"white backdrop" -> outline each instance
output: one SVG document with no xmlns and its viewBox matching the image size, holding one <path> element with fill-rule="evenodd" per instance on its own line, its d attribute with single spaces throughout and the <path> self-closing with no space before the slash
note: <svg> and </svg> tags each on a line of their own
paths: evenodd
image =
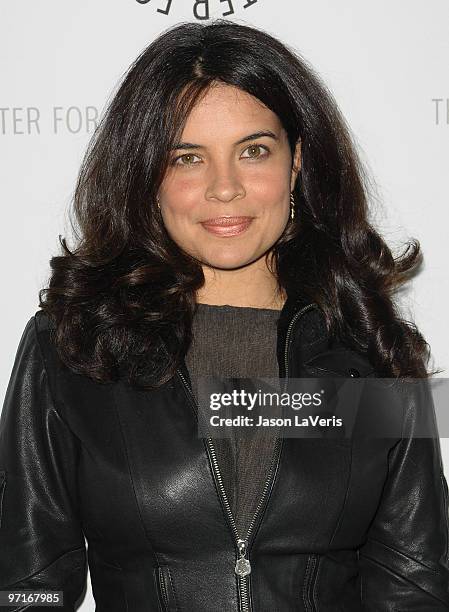
<svg viewBox="0 0 449 612">
<path fill-rule="evenodd" d="M 445 368 L 440 377 L 448 377 L 449 357 L 446 314 L 449 285 L 446 263 L 448 256 L 448 196 L 449 84 L 447 80 L 449 4 L 446 0 L 434 0 L 430 5 L 417 0 L 371 2 L 323 0 L 212 0 L 200 2 L 193 0 L 105 0 L 69 2 L 41 0 L 37 2 L 2 3 L 0 10 L 1 87 L 0 92 L 0 186 L 2 217 L 0 249 L 2 281 L 0 391 L 3 399 L 20 336 L 28 319 L 38 308 L 37 291 L 47 283 L 50 257 L 58 250 L 58 233 L 70 238 L 67 212 L 82 155 L 99 117 L 123 72 L 146 45 L 163 30 L 177 22 L 202 17 L 223 17 L 263 28 L 299 51 L 319 72 L 333 92 L 350 125 L 365 162 L 375 177 L 382 203 L 376 214 L 379 226 L 392 247 L 411 236 L 420 239 L 426 264 L 402 300 L 406 315 L 413 318 L 432 347 L 434 367 Z M 80 611 L 92 611 L 96 608 L 89 587 Z M 446 475 L 449 471 L 449 438 L 441 439 Z"/>
</svg>

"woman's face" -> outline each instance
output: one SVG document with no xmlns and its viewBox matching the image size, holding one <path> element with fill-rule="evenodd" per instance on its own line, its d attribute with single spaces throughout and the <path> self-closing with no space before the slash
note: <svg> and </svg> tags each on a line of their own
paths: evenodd
<svg viewBox="0 0 449 612">
<path fill-rule="evenodd" d="M 290 198 L 300 166 L 300 147 L 298 142 L 293 170 L 287 135 L 277 116 L 257 99 L 235 87 L 220 84 L 212 87 L 190 113 L 182 134 L 182 140 L 171 153 L 171 161 L 159 191 L 160 208 L 165 226 L 172 239 L 185 251 L 205 265 L 222 269 L 230 269 L 248 265 L 260 259 L 271 249 L 283 232 L 290 216 Z"/>
</svg>

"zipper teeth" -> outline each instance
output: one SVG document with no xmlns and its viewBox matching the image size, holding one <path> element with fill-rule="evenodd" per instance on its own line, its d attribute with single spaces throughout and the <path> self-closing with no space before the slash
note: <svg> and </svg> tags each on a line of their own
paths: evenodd
<svg viewBox="0 0 449 612">
<path fill-rule="evenodd" d="M 288 363 L 287 359 L 288 349 L 288 343 L 292 328 L 296 320 L 300 316 L 305 312 L 315 307 L 317 305 L 314 303 L 310 303 L 295 314 L 292 320 L 289 325 L 286 336 L 285 344 L 284 357 L 285 370 L 284 374 L 284 378 L 287 379 L 288 377 Z M 285 384 L 284 390 L 285 392 L 286 386 Z"/>
<path fill-rule="evenodd" d="M 238 548 L 239 535 L 226 492 L 223 484 L 222 477 L 218 464 L 215 448 L 211 437 L 207 437 L 206 439 L 211 455 L 213 467 L 222 497 L 232 530 L 234 534 L 236 542 Z M 239 588 L 241 596 L 242 612 L 250 612 L 248 599 L 247 576 L 239 576 L 238 579 Z M 198 403 L 185 378 L 181 371 L 178 369 L 177 371 L 185 386 L 189 392 L 193 400 L 196 407 L 199 408 Z M 245 555 L 248 559 L 246 551 Z"/>
<path fill-rule="evenodd" d="M 273 455 L 273 459 L 271 463 L 268 477 L 265 483 L 263 491 L 247 532 L 246 538 L 248 542 L 257 517 L 265 498 L 266 492 L 270 485 L 272 474 L 276 465 L 278 450 L 281 444 L 281 439 L 277 436 Z M 287 379 L 288 369 L 288 363 L 287 359 L 288 351 L 288 344 L 292 329 L 295 322 L 304 312 L 315 306 L 313 303 L 306 306 L 296 313 L 289 325 L 286 336 L 285 343 L 284 359 L 285 369 L 284 378 Z M 287 385 L 286 379 L 283 391 L 285 392 Z"/>
<path fill-rule="evenodd" d="M 248 588 L 248 580 L 247 576 L 241 577 L 240 575 L 239 579 L 239 583 L 241 591 L 241 596 L 242 608 L 243 612 L 249 612 L 250 608 L 249 609 Z"/>
<path fill-rule="evenodd" d="M 264 486 L 260 499 L 247 531 L 246 539 L 249 541 L 249 538 L 253 529 L 257 517 L 265 499 L 266 493 L 269 487 L 272 476 L 276 463 L 278 452 L 281 442 L 280 438 L 276 438 L 272 461 L 270 467 L 269 474 Z"/>
<path fill-rule="evenodd" d="M 162 596 L 165 608 L 168 610 L 168 595 L 166 590 L 165 579 L 162 568 L 160 566 L 159 569 L 159 581 L 161 586 Z"/>
<path fill-rule="evenodd" d="M 316 609 L 313 597 L 314 582 L 315 582 L 317 562 L 317 556 L 312 554 L 311 561 L 311 566 L 309 582 L 307 596 L 308 594 L 308 603 L 310 606 L 310 611 L 315 612 Z"/>
<path fill-rule="evenodd" d="M 232 529 L 236 539 L 237 549 L 239 536 L 235 521 L 223 483 L 216 455 L 216 451 L 211 437 L 206 438 L 211 455 L 213 465 L 219 486 Z M 249 560 L 249 538 L 261 508 L 265 500 L 266 493 L 271 483 L 272 476 L 278 459 L 278 452 L 282 442 L 281 438 L 277 437 L 272 461 L 270 467 L 269 474 L 265 482 L 262 494 L 246 534 L 247 545 L 245 555 Z M 294 323 L 303 313 L 315 306 L 315 303 L 311 303 L 298 311 L 290 322 L 286 335 L 284 357 L 284 378 L 287 379 L 288 371 L 288 343 Z M 242 612 L 250 612 L 248 593 L 248 576 L 239 576 L 239 585 L 241 594 Z M 197 400 L 180 369 L 178 367 L 177 372 L 191 396 L 196 407 L 199 408 Z M 287 381 L 284 382 L 284 392 L 287 386 Z"/>
<path fill-rule="evenodd" d="M 448 511 L 448 505 L 447 484 L 445 481 L 444 474 L 442 470 L 440 472 L 441 485 L 443 493 L 443 510 L 446 515 Z M 446 545 L 445 558 L 449 561 L 449 525 L 447 517 L 445 522 L 446 532 Z"/>
<path fill-rule="evenodd" d="M 216 455 L 216 451 L 212 441 L 211 437 L 207 437 L 207 441 L 209 446 L 219 486 L 223 496 L 223 500 L 225 504 L 226 509 L 231 522 L 232 528 L 236 538 L 236 542 L 239 538 L 239 536 L 236 525 L 225 489 L 223 484 L 221 472 L 220 472 Z"/>
</svg>

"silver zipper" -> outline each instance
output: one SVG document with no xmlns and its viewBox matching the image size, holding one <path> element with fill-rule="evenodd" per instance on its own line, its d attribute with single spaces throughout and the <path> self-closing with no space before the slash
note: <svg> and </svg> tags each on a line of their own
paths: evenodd
<svg viewBox="0 0 449 612">
<path fill-rule="evenodd" d="M 316 577 L 316 573 L 318 560 L 318 556 L 315 554 L 309 556 L 309 570 L 305 593 L 304 592 L 305 597 L 304 601 L 308 612 L 316 612 L 316 607 L 314 601 L 313 591 Z"/>
<path fill-rule="evenodd" d="M 440 474 L 441 484 L 443 492 L 443 503 L 444 511 L 447 517 L 448 508 L 448 486 L 442 469 L 440 469 Z M 446 537 L 446 544 L 445 559 L 449 561 L 449 525 L 446 517 L 445 523 Z"/>
<path fill-rule="evenodd" d="M 166 590 L 165 577 L 163 573 L 163 571 L 161 567 L 158 568 L 159 577 L 159 581 L 161 592 L 163 603 L 164 606 L 167 611 L 169 606 L 168 601 L 168 595 Z"/>
<path fill-rule="evenodd" d="M 288 345 L 291 332 L 292 328 L 298 317 L 302 315 L 305 312 L 317 306 L 317 303 L 310 303 L 297 312 L 294 316 L 290 323 L 287 331 L 285 343 L 284 360 L 285 367 L 284 378 L 287 379 L 288 377 L 288 362 L 287 358 L 289 345 Z M 285 385 L 284 392 L 287 386 Z"/>
<path fill-rule="evenodd" d="M 274 471 L 278 464 L 283 438 L 277 437 L 268 476 L 263 489 L 262 494 L 246 534 L 246 538 L 241 538 L 238 532 L 235 521 L 223 483 L 222 477 L 219 468 L 215 448 L 211 437 L 207 437 L 206 439 L 212 460 L 212 464 L 216 478 L 232 531 L 234 535 L 238 555 L 234 570 L 238 578 L 240 601 L 240 612 L 251 612 L 251 607 L 249 599 L 248 584 L 249 581 L 248 576 L 251 572 L 251 565 L 248 556 L 248 552 L 251 535 L 255 524 L 266 497 L 267 492 L 272 482 Z M 315 303 L 311 303 L 298 311 L 292 319 L 287 330 L 285 342 L 284 360 L 285 368 L 284 377 L 285 381 L 283 391 L 284 393 L 287 387 L 288 367 L 288 345 L 292 328 L 299 316 L 317 305 Z M 183 383 L 193 400 L 195 407 L 199 409 L 195 396 L 180 369 L 178 367 L 177 372 Z"/>
</svg>

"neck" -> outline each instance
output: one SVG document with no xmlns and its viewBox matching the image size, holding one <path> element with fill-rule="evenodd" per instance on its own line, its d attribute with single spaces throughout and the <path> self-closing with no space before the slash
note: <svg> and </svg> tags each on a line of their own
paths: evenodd
<svg viewBox="0 0 449 612">
<path fill-rule="evenodd" d="M 279 289 L 276 278 L 262 259 L 246 266 L 236 269 L 221 269 L 203 266 L 205 282 L 202 288 L 198 290 L 196 296 L 197 302 L 213 305 L 224 305 L 281 310 L 286 300 L 286 295 L 284 291 Z"/>
</svg>

